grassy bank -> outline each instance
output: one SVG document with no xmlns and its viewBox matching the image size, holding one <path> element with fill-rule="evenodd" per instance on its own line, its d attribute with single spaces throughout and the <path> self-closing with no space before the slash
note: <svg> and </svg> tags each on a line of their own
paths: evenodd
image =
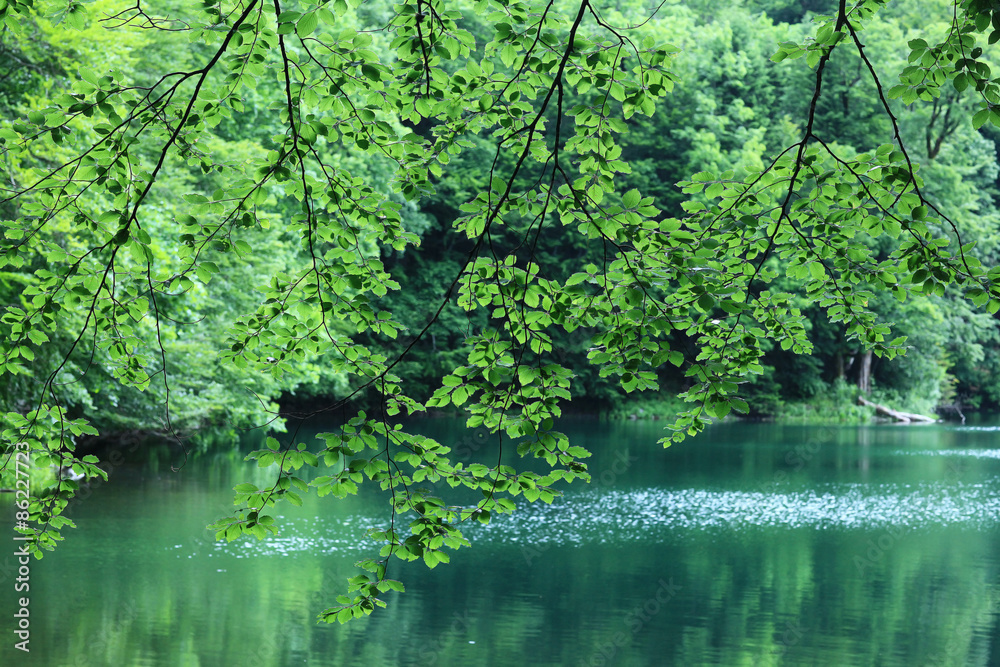
<svg viewBox="0 0 1000 667">
<path fill-rule="evenodd" d="M 751 413 L 747 417 L 754 419 L 809 423 L 833 422 L 856 423 L 866 423 L 877 419 L 874 408 L 858 404 L 858 387 L 838 381 L 811 398 L 800 400 L 787 400 L 770 396 L 761 401 L 750 400 Z M 612 405 L 602 412 L 603 417 L 614 420 L 641 419 L 662 419 L 672 421 L 678 412 L 692 407 L 676 397 L 668 394 L 654 395 L 639 395 L 625 399 Z M 936 418 L 941 416 L 936 411 L 936 399 L 889 389 L 874 389 L 865 398 L 870 401 L 898 411 L 918 414 Z"/>
</svg>

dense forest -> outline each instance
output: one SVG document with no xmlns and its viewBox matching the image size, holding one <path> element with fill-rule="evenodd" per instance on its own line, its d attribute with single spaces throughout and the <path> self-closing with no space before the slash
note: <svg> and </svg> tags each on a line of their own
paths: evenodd
<svg viewBox="0 0 1000 667">
<path fill-rule="evenodd" d="M 836 2 L 669 2 L 644 26 L 644 33 L 677 47 L 669 68 L 676 85 L 652 117 L 633 116 L 621 138 L 622 157 L 633 169 L 617 178 L 623 191 L 638 187 L 667 216 L 683 216 L 690 197 L 677 184 L 697 173 L 762 168 L 771 151 L 795 141 L 813 89 L 810 69 L 776 66 L 771 58 L 779 44 L 812 34 L 815 14 L 834 10 Z M 806 316 L 813 353 L 804 356 L 772 345 L 762 357 L 763 372 L 743 389 L 753 415 L 804 414 L 789 402 L 849 410 L 858 387 L 919 411 L 953 407 L 996 409 L 1000 403 L 1000 341 L 996 317 L 976 310 L 953 289 L 942 294 L 901 302 L 888 293 L 878 294 L 871 308 L 893 324 L 893 333 L 907 336 L 907 354 L 891 359 L 875 358 L 839 324 L 829 322 L 822 307 L 801 293 L 796 304 Z M 308 259 L 283 220 L 295 215 L 296 200 L 276 193 L 258 205 L 251 262 L 225 250 L 226 239 L 205 251 L 218 269 L 173 297 L 161 299 L 159 331 L 142 323 L 130 334 L 144 340 L 159 337 L 173 382 L 170 393 L 173 426 L 185 430 L 208 425 L 251 426 L 271 421 L 277 402 L 296 413 L 352 393 L 352 379 L 308 358 L 297 358 L 276 374 L 244 373 L 219 361 L 226 323 L 254 309 L 263 277 L 293 273 Z M 433 178 L 433 194 L 416 202 L 395 194 L 406 231 L 419 237 L 419 245 L 399 250 L 380 242 L 386 269 L 401 289 L 387 293 L 383 307 L 396 315 L 401 328 L 390 336 L 369 333 L 363 341 L 391 357 L 414 344 L 397 371 L 421 400 L 430 396 L 445 372 L 466 358 L 468 333 L 485 325 L 482 311 L 471 316 L 458 307 L 456 294 L 424 336 L 413 342 L 440 303 L 474 242 L 452 227 L 466 201 L 489 186 L 483 167 L 497 150 L 494 138 L 477 136 Z M 0 45 L 0 102 L 7 127 L 73 96 L 77 72 L 96 86 L 109 68 L 118 68 L 141 81 L 143 74 L 198 61 L 207 47 L 188 44 L 183 33 L 147 31 L 111 32 L 100 18 L 115 11 L 115 3 L 97 2 L 53 19 L 33 18 L 30 39 L 12 39 L 6 32 Z M 966 241 L 975 241 L 985 264 L 995 263 L 997 250 L 997 129 L 988 123 L 975 130 L 968 119 L 976 101 L 946 88 L 940 97 L 910 105 L 892 104 L 933 201 L 954 214 Z M 75 341 L 68 333 L 35 348 L 31 364 L 67 359 L 58 372 L 59 396 L 72 413 L 86 413 L 101 430 L 161 430 L 164 426 L 162 385 L 124 386 L 115 379 L 126 371 L 97 339 Z M 217 187 L 211 166 L 198 157 L 207 149 L 236 161 L 273 149 L 283 121 L 269 100 L 278 92 L 275 78 L 262 76 L 256 90 L 244 90 L 241 115 L 214 118 L 198 145 L 184 145 L 165 176 L 164 187 L 152 192 L 153 227 L 185 224 L 185 202 Z M 859 57 L 832 57 L 816 121 L 819 133 L 836 137 L 841 149 L 858 152 L 883 143 L 891 128 Z M 657 368 L 660 390 L 650 397 L 625 394 L 617 377 L 603 377 L 587 359 L 595 330 L 582 327 L 557 342 L 561 360 L 573 373 L 573 410 L 617 414 L 668 412 L 670 398 L 687 387 L 683 370 L 668 364 Z M 945 34 L 950 16 L 946 3 L 902 2 L 886 7 L 865 30 L 865 46 L 887 73 L 901 69 L 908 57 L 907 36 L 916 29 Z M 600 262 L 605 249 L 564 226 L 545 226 L 534 240 L 537 257 L 554 278 L 563 280 L 588 265 Z M 329 139 L 321 145 L 328 159 L 387 193 L 393 165 Z M 29 256 L 0 272 L 0 300 L 14 305 L 47 259 Z M 0 392 L 5 410 L 27 408 L 45 377 L 5 375 Z M 4 159 L 12 184 L 28 166 L 57 164 L 76 147 L 59 143 L 56 127 L 49 155 L 32 152 L 29 160 Z M 387 20 L 389 6 L 366 2 L 354 17 L 359 25 Z M 49 244 L 73 243 L 73 219 L 46 228 Z M 642 4 L 620 5 L 607 16 L 627 20 L 644 12 Z M 184 255 L 184 245 L 156 249 L 162 264 Z M 525 231 L 512 224 L 496 242 L 514 243 Z M 388 44 L 375 42 L 369 46 L 380 59 L 390 59 Z M 870 251 L 887 255 L 893 239 L 880 238 Z M 492 26 L 479 25 L 478 41 L 487 42 Z M 370 406 L 374 395 L 360 393 L 353 400 Z M 682 332 L 675 345 L 691 350 Z M 18 214 L 9 200 L 3 217 Z M 147 369 L 161 360 L 143 357 Z"/>
<path fill-rule="evenodd" d="M 516 2 L 263 4 L 258 0 L 125 6 L 111 0 L 39 6 L 0 0 L 0 221 L 5 226 L 0 269 L 0 392 L 6 453 L 25 452 L 88 477 L 102 476 L 95 457 L 78 458 L 75 440 L 134 432 L 160 434 L 183 446 L 209 428 L 283 427 L 278 416 L 340 411 L 343 427 L 308 444 L 272 438 L 250 458 L 275 469 L 274 486 L 237 485 L 236 514 L 213 526 L 219 539 L 275 532 L 266 508 L 311 487 L 343 498 L 366 480 L 393 491 L 391 513 L 416 512 L 410 533 L 376 532 L 385 547 L 330 619 L 369 614 L 389 556 L 447 563 L 444 547 L 466 546 L 457 524 L 513 510 L 512 495 L 551 502 L 556 482 L 587 479 L 587 455 L 554 426 L 565 411 L 674 418 L 665 445 L 731 414 L 859 418 L 858 393 L 917 412 L 1000 408 L 1000 270 L 997 266 L 999 82 L 991 78 L 990 49 L 1000 35 L 1000 14 L 987 2 L 802 1 L 555 3 Z M 544 476 L 490 461 L 462 467 L 440 443 L 400 430 L 399 416 L 458 409 L 478 426 L 552 467 Z M 33 546 L 50 549 L 75 484 L 57 479 L 31 508 Z M 484 502 L 462 508 L 416 490 L 419 482 L 443 480 L 483 492 Z M 295 471 L 322 461 L 332 472 L 307 483 Z"/>
<path fill-rule="evenodd" d="M 810 70 L 778 67 L 771 60 L 778 43 L 801 39 L 812 32 L 815 13 L 832 11 L 836 2 L 752 2 L 670 4 L 647 26 L 657 37 L 678 47 L 671 69 L 677 85 L 651 118 L 634 118 L 622 140 L 622 158 L 631 164 L 632 172 L 620 177 L 623 189 L 637 188 L 668 216 L 683 217 L 690 195 L 677 185 L 699 172 L 747 174 L 747 170 L 763 168 L 774 150 L 795 142 L 814 86 Z M 806 316 L 812 352 L 805 356 L 773 344 L 762 357 L 763 372 L 743 388 L 754 416 L 783 415 L 864 418 L 871 413 L 849 409 L 859 391 L 874 391 L 893 403 L 929 413 L 940 407 L 943 416 L 954 416 L 953 407 L 995 410 L 1000 404 L 1000 342 L 996 317 L 978 310 L 953 289 L 928 298 L 902 302 L 888 292 L 877 294 L 872 309 L 893 324 L 893 334 L 907 336 L 907 353 L 890 360 L 874 357 L 839 324 L 831 323 L 822 308 L 790 280 L 778 286 L 798 294 L 796 305 Z M 987 266 L 997 261 L 997 128 L 989 123 L 975 130 L 969 120 L 976 104 L 953 89 L 926 104 L 894 105 L 906 138 L 937 205 L 955 213 L 966 241 L 975 241 Z M 452 163 L 440 182 L 435 200 L 420 210 L 422 246 L 390 260 L 393 273 L 406 289 L 389 297 L 409 328 L 420 330 L 428 315 L 419 305 L 439 301 L 469 246 L 449 231 L 462 203 L 486 185 L 474 167 L 490 157 L 494 147 L 485 141 Z M 892 131 L 859 57 L 831 58 L 817 120 L 818 134 L 836 137 L 839 147 L 858 153 L 883 143 Z M 925 3 L 911 2 L 888 6 L 865 32 L 865 44 L 886 72 L 902 69 L 909 54 L 908 35 L 916 29 L 945 32 L 949 16 L 944 2 L 931 12 Z M 560 343 L 565 362 L 574 372 L 574 407 L 582 411 L 636 415 L 643 396 L 624 394 L 617 377 L 604 377 L 587 361 L 593 331 L 581 329 Z M 460 310 L 453 310 L 413 352 L 406 372 L 425 384 L 429 395 L 442 371 L 464 357 L 463 342 L 470 324 Z M 537 241 L 543 264 L 562 279 L 589 263 L 600 263 L 603 249 L 564 228 L 548 227 Z M 657 369 L 663 399 L 687 388 L 684 370 L 668 364 Z M 891 252 L 892 238 L 872 242 L 871 252 L 885 256 Z M 669 415 L 671 408 L 653 402 L 644 413 Z M 682 334 L 676 344 L 693 356 L 692 347 Z M 927 26 L 927 15 L 942 17 L 939 25 Z M 780 274 L 780 259 L 768 260 Z"/>
</svg>

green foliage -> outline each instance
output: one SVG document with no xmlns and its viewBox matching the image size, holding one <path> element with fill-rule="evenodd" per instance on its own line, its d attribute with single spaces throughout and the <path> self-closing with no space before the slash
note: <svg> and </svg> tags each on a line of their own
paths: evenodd
<svg viewBox="0 0 1000 667">
<path fill-rule="evenodd" d="M 911 40 L 907 64 L 890 60 L 901 29 L 877 19 L 884 2 L 861 0 L 803 31 L 743 11 L 707 26 L 688 8 L 653 17 L 628 4 L 606 10 L 587 0 L 572 4 L 492 1 L 383 5 L 232 2 L 146 14 L 142 8 L 0 0 L 0 17 L 20 51 L 40 25 L 77 36 L 61 67 L 70 73 L 21 105 L 22 117 L 0 124 L 4 237 L 0 350 L 7 448 L 99 476 L 92 462 L 76 457 L 71 434 L 87 435 L 96 396 L 113 396 L 134 426 L 146 421 L 174 439 L 205 423 L 268 421 L 282 392 L 334 397 L 328 410 L 361 400 L 369 406 L 313 443 L 269 441 L 249 457 L 274 474 L 272 485 L 238 484 L 233 515 L 211 525 L 218 539 L 265 538 L 279 529 L 270 508 L 310 490 L 341 499 L 371 485 L 388 493 L 390 526 L 371 534 L 382 546 L 322 621 L 369 615 L 399 583 L 387 577 L 392 557 L 436 566 L 465 545 L 460 524 L 512 512 L 517 496 L 551 503 L 563 481 L 588 480 L 586 452 L 555 428 L 569 398 L 678 388 L 687 408 L 676 413 L 664 446 L 699 432 L 713 420 L 751 411 L 747 396 L 771 402 L 793 366 L 814 377 L 793 387 L 802 396 L 820 394 L 819 361 L 777 364 L 832 339 L 831 360 L 853 348 L 871 350 L 901 381 L 928 380 L 937 392 L 949 385 L 948 366 L 987 360 L 985 347 L 965 349 L 909 325 L 932 317 L 980 341 L 996 340 L 993 316 L 1000 307 L 992 238 L 975 255 L 976 215 L 995 212 L 988 196 L 965 206 L 961 175 L 991 160 L 987 150 L 919 171 L 906 132 L 931 127 L 923 143 L 928 161 L 983 138 L 948 121 L 971 110 L 949 92 L 975 94 L 974 129 L 996 119 L 997 88 L 977 39 L 993 40 L 991 8 L 968 2 L 944 18 L 950 29 Z M 505 447 L 545 462 L 544 473 L 498 463 L 454 461 L 449 448 L 393 423 L 429 408 L 461 410 Z M 56 480 L 33 500 L 29 546 L 37 552 L 56 540 L 71 483 Z M 440 481 L 481 495 L 479 502 L 433 496 L 421 484 Z M 108 59 L 97 57 L 98 26 L 126 36 Z M 668 41 L 725 52 L 720 61 L 683 53 Z M 898 360 L 908 343 L 908 332 L 921 350 L 909 367 Z M 901 124 L 895 98 L 922 110 Z M 900 86 L 883 85 L 883 67 L 901 72 Z M 688 168 L 677 192 L 662 182 Z M 143 62 L 139 46 L 159 44 Z"/>
</svg>

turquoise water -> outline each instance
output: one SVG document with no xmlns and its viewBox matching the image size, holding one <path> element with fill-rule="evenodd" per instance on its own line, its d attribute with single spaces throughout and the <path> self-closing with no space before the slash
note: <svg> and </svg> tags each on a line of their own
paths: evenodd
<svg viewBox="0 0 1000 667">
<path fill-rule="evenodd" d="M 180 455 L 162 448 L 147 465 L 122 465 L 70 511 L 78 526 L 55 552 L 31 564 L 31 653 L 15 651 L 11 620 L 18 595 L 0 557 L 0 609 L 5 619 L 0 661 L 4 665 L 248 665 L 1000 665 L 1000 426 L 798 427 L 763 424 L 719 424 L 697 438 L 664 450 L 654 443 L 662 433 L 658 423 L 578 422 L 563 425 L 574 440 L 592 450 L 592 485 L 570 485 L 553 505 L 534 505 L 465 532 L 475 546 L 452 554 L 450 565 L 394 564 L 389 576 L 405 581 L 407 593 L 386 595 L 389 608 L 343 626 L 316 625 L 316 614 L 334 604 L 357 560 L 375 553 L 364 531 L 386 523 L 385 499 L 376 494 L 339 500 L 309 496 L 302 508 L 282 506 L 278 538 L 215 544 L 204 526 L 227 513 L 236 482 L 266 482 L 268 473 L 244 464 L 240 452 L 194 457 L 179 473 L 169 471 Z M 435 420 L 408 425 L 448 444 L 464 460 L 496 461 L 496 442 L 451 420 Z M 14 537 L 9 522 L 0 531 Z"/>
</svg>

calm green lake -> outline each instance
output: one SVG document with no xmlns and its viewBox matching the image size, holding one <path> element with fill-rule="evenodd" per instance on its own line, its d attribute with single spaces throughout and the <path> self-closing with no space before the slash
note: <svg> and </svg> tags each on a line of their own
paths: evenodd
<svg viewBox="0 0 1000 667">
<path fill-rule="evenodd" d="M 474 548 L 452 553 L 452 563 L 429 570 L 421 564 L 393 564 L 389 575 L 405 582 L 407 593 L 386 595 L 389 608 L 344 626 L 316 625 L 317 612 L 334 604 L 355 561 L 374 552 L 364 530 L 386 522 L 385 499 L 375 494 L 341 500 L 308 496 L 303 507 L 281 506 L 281 535 L 264 542 L 214 543 L 204 526 L 227 513 L 236 482 L 266 483 L 265 473 L 244 463 L 240 452 L 192 457 L 179 473 L 169 471 L 182 456 L 163 447 L 144 465 L 123 464 L 69 512 L 77 525 L 57 551 L 30 565 L 30 655 L 13 649 L 14 557 L 0 557 L 0 611 L 4 615 L 1 665 L 187 666 L 516 665 L 1000 665 L 1000 426 L 850 426 L 814 427 L 735 423 L 716 426 L 697 438 L 665 450 L 655 444 L 663 423 L 564 423 L 563 430 L 596 454 L 589 462 L 594 484 L 565 486 L 565 497 L 465 531 Z M 495 460 L 497 444 L 455 421 L 434 419 L 407 426 L 439 439 L 467 460 Z M 10 494 L 3 494 L 1 531 L 14 551 Z"/>
</svg>

